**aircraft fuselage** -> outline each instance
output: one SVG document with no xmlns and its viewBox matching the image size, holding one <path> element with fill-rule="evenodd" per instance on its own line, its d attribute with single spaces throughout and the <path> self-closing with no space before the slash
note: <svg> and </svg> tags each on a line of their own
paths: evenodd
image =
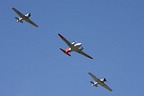
<svg viewBox="0 0 144 96">
<path fill-rule="evenodd" d="M 82 48 L 81 47 L 82 43 L 74 43 L 76 44 L 71 44 L 70 49 L 71 47 L 71 51 L 81 50 Z"/>
<path fill-rule="evenodd" d="M 24 20 L 28 21 L 30 16 L 32 15 L 29 13 L 28 13 L 22 17 L 18 17 L 18 19 L 16 16 L 17 22 L 22 22 Z"/>
</svg>

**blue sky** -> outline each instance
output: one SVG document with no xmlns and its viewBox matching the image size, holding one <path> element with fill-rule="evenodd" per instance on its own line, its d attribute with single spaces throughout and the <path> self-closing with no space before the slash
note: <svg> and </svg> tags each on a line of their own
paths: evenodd
<svg viewBox="0 0 144 96">
<path fill-rule="evenodd" d="M 144 70 L 143 72 L 144 64 L 144 16 L 144 1 L 140 0 L 122 0 L 118 1 L 114 0 L 48 0 L 28 0 L 30 1 L 22 0 L 14 0 L 12 1 L 6 0 L 4 1 L 0 1 L 0 21 L 1 19 L 0 26 L 0 75 L 0 96 L 97 96 L 143 96 L 144 86 Z M 57 33 L 60 33 L 70 41 L 76 40 L 77 41 L 83 43 L 84 51 L 93 57 L 95 59 L 91 60 L 74 52 L 71 53 L 72 57 L 69 57 L 61 52 L 58 48 L 67 48 L 67 45 L 58 37 Z M 40 26 L 37 28 L 25 22 L 23 24 L 17 23 L 14 17 L 19 16 L 11 10 L 12 6 L 16 8 L 24 14 L 31 12 L 32 16 L 29 18 Z M 100 78 L 107 77 L 107 82 L 105 83 L 113 89 L 113 92 L 109 92 L 100 86 L 97 88 L 91 87 L 89 81 L 94 80 L 87 73 L 91 72 Z"/>
</svg>

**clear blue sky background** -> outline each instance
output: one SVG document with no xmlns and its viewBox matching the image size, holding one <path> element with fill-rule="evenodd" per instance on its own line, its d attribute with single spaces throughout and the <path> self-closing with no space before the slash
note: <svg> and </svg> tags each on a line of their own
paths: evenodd
<svg viewBox="0 0 144 96">
<path fill-rule="evenodd" d="M 144 96 L 144 33 L 144 0 L 1 0 L 0 3 L 0 96 Z M 67 48 L 67 45 L 58 37 L 57 33 L 60 33 L 71 41 L 75 40 L 83 43 L 84 51 L 93 57 L 95 59 L 91 60 L 74 52 L 71 53 L 72 57 L 69 57 L 61 52 L 58 48 Z M 13 6 L 25 14 L 31 12 L 32 16 L 29 18 L 40 26 L 37 28 L 25 22 L 23 24 L 17 23 L 14 17 L 18 15 L 11 9 Z M 113 92 L 109 92 L 100 86 L 97 88 L 91 87 L 89 81 L 93 79 L 87 73 L 91 72 L 100 78 L 106 77 L 108 82 L 105 83 L 113 89 Z"/>
</svg>

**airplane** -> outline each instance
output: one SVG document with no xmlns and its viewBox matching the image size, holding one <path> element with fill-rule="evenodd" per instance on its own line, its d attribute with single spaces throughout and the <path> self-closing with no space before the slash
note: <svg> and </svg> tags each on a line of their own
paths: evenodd
<svg viewBox="0 0 144 96">
<path fill-rule="evenodd" d="M 34 23 L 34 22 L 29 19 L 29 18 L 31 15 L 32 14 L 28 13 L 25 15 L 23 14 L 15 8 L 12 8 L 12 10 L 13 10 L 21 17 L 16 17 L 14 18 L 18 21 L 17 22 L 23 23 L 23 19 L 24 20 L 29 23 L 36 27 L 38 27 L 38 25 Z"/>
<path fill-rule="evenodd" d="M 94 59 L 92 57 L 82 51 L 84 48 L 80 45 L 82 45 L 82 43 L 78 43 L 75 41 L 74 41 L 71 43 L 64 37 L 60 34 L 57 35 L 70 47 L 65 49 L 65 50 L 61 48 L 60 49 L 60 50 L 69 56 L 72 56 L 68 53 L 74 51 L 83 55 L 91 59 Z"/>
<path fill-rule="evenodd" d="M 113 90 L 107 86 L 104 82 L 106 81 L 106 78 L 99 79 L 94 75 L 90 72 L 88 74 L 97 82 L 90 81 L 91 85 L 97 87 L 98 87 L 98 84 L 102 86 L 108 90 L 111 91 Z"/>
</svg>

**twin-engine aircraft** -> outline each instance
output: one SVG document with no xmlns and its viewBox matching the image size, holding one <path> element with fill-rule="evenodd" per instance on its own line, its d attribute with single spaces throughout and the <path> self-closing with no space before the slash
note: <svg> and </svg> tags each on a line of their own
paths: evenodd
<svg viewBox="0 0 144 96">
<path fill-rule="evenodd" d="M 106 78 L 98 79 L 96 76 L 89 72 L 88 74 L 97 82 L 90 81 L 90 82 L 92 85 L 93 86 L 98 87 L 98 84 L 102 86 L 108 90 L 111 91 L 113 90 L 107 86 L 104 82 L 106 81 Z"/>
<path fill-rule="evenodd" d="M 70 47 L 68 49 L 67 47 L 64 51 L 64 49 L 60 48 L 60 50 L 69 56 L 72 56 L 68 53 L 74 51 L 83 55 L 91 59 L 93 59 L 93 58 L 82 51 L 84 48 L 80 45 L 82 45 L 82 43 L 78 43 L 75 41 L 74 41 L 71 43 L 64 37 L 60 34 L 57 35 Z"/>
<path fill-rule="evenodd" d="M 31 15 L 32 14 L 28 13 L 25 15 L 23 14 L 15 8 L 11 8 L 21 17 L 16 17 L 14 18 L 18 21 L 16 22 L 20 22 L 23 23 L 23 19 L 24 20 L 29 23 L 36 27 L 38 27 L 38 25 L 34 23 L 34 22 L 29 19 L 29 18 Z"/>
</svg>

